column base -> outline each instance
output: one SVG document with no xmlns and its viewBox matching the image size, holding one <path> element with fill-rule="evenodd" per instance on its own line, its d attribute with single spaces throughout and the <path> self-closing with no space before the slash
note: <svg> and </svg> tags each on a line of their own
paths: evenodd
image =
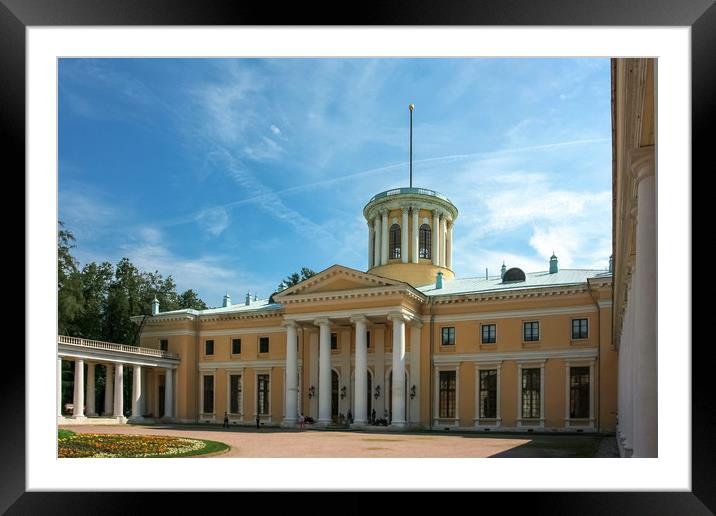
<svg viewBox="0 0 716 516">
<path fill-rule="evenodd" d="M 280 427 L 285 428 L 294 428 L 298 427 L 298 420 L 296 419 L 284 419 L 280 425 Z"/>
<path fill-rule="evenodd" d="M 127 419 L 125 416 L 119 416 L 115 415 L 111 417 L 114 419 L 116 419 L 117 423 L 122 424 L 126 424 L 128 420 Z"/>
<path fill-rule="evenodd" d="M 129 423 L 135 424 L 136 423 L 141 423 L 145 421 L 145 418 L 142 416 L 132 416 L 126 421 Z"/>
<path fill-rule="evenodd" d="M 332 419 L 324 420 L 319 419 L 314 425 L 316 427 L 325 427 L 333 424 Z"/>
<path fill-rule="evenodd" d="M 391 428 L 399 429 L 403 429 L 407 428 L 408 424 L 406 422 L 402 421 L 392 421 L 388 426 Z"/>
<path fill-rule="evenodd" d="M 78 420 L 83 420 L 87 419 L 87 416 L 83 415 L 72 415 L 67 417 L 69 418 L 67 419 Z"/>
</svg>

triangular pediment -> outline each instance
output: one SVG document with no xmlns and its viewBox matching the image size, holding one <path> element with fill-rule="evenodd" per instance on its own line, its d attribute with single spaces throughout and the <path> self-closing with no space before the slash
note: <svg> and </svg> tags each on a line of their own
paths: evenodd
<svg viewBox="0 0 716 516">
<path fill-rule="evenodd" d="M 339 265 L 334 265 L 299 283 L 275 295 L 275 299 L 280 302 L 280 298 L 287 298 L 293 296 L 334 292 L 363 290 L 406 285 L 402 282 L 385 278 Z"/>
</svg>

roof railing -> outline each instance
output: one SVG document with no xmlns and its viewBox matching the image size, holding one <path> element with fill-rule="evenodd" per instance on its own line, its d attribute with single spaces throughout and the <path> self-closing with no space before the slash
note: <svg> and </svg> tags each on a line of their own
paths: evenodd
<svg viewBox="0 0 716 516">
<path fill-rule="evenodd" d="M 136 346 L 131 346 L 120 344 L 93 340 L 59 335 L 58 338 L 58 343 L 88 348 L 101 349 L 113 351 L 118 351 L 140 355 L 151 356 L 173 359 L 178 359 L 181 357 L 178 354 L 167 351 L 149 348 L 145 348 Z"/>
<path fill-rule="evenodd" d="M 403 187 L 382 192 L 377 194 L 370 199 L 369 203 L 381 198 L 402 194 L 419 194 L 431 196 L 444 200 L 448 202 L 451 202 L 448 197 L 436 191 L 428 189 L 421 188 L 417 188 Z"/>
</svg>

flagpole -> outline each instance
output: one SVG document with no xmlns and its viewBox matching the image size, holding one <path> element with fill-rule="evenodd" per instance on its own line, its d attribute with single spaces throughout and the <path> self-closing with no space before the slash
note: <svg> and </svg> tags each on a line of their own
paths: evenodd
<svg viewBox="0 0 716 516">
<path fill-rule="evenodd" d="M 410 103 L 409 107 L 410 113 L 410 188 L 412 188 L 412 145 L 413 119 L 413 115 L 414 105 Z"/>
</svg>

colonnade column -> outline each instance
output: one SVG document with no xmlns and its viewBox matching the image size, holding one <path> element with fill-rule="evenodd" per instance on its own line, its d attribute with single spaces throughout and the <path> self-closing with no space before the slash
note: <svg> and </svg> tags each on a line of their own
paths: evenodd
<svg viewBox="0 0 716 516">
<path fill-rule="evenodd" d="M 402 263 L 408 263 L 408 240 L 408 213 L 409 207 L 402 207 L 401 244 L 401 259 Z"/>
<path fill-rule="evenodd" d="M 112 364 L 106 364 L 105 367 L 106 374 L 105 375 L 105 389 L 104 406 L 103 415 L 106 416 L 113 414 L 113 385 Z"/>
<path fill-rule="evenodd" d="M 368 224 L 368 234 L 369 238 L 368 245 L 368 269 L 374 267 L 374 252 L 375 254 L 374 248 L 375 244 L 374 237 L 374 230 L 373 226 L 369 220 Z"/>
<path fill-rule="evenodd" d="M 124 412 L 123 401 L 123 364 L 119 363 L 115 365 L 114 398 L 114 406 L 113 417 L 124 417 L 123 410 Z"/>
<path fill-rule="evenodd" d="M 173 369 L 169 368 L 165 368 L 165 389 L 164 418 L 174 418 L 173 409 Z"/>
<path fill-rule="evenodd" d="M 319 392 L 319 415 L 318 424 L 331 424 L 331 366 L 330 331 L 330 320 L 325 319 L 318 319 L 313 323 L 320 327 L 319 338 L 319 384 L 318 388 Z"/>
<path fill-rule="evenodd" d="M 133 378 L 132 401 L 132 419 L 137 420 L 141 419 L 142 415 L 140 401 L 141 403 L 142 387 L 142 367 L 136 364 L 133 369 Z"/>
<path fill-rule="evenodd" d="M 391 426 L 396 426 L 400 427 L 405 426 L 405 324 L 405 320 L 403 315 L 399 313 L 392 313 L 387 317 L 392 320 L 393 327 L 392 379 L 392 407 Z"/>
<path fill-rule="evenodd" d="M 637 198 L 636 243 L 636 273 L 638 277 L 637 289 L 633 290 L 634 296 L 633 300 L 636 320 L 635 347 L 636 352 L 633 356 L 638 357 L 639 363 L 635 371 L 635 398 L 638 402 L 634 419 L 634 457 L 658 457 L 657 423 L 657 384 L 656 285 L 656 253 L 655 166 L 654 146 L 632 151 L 631 160 L 631 168 L 636 180 Z"/>
<path fill-rule="evenodd" d="M 95 363 L 88 363 L 87 366 L 86 397 L 86 403 L 87 407 L 86 414 L 88 416 L 96 416 L 95 405 L 96 405 L 95 400 Z"/>
<path fill-rule="evenodd" d="M 412 263 L 419 263 L 419 208 L 413 206 L 412 209 Z"/>
<path fill-rule="evenodd" d="M 60 417 L 62 416 L 62 358 L 58 356 L 57 363 L 57 416 Z"/>
<path fill-rule="evenodd" d="M 75 362 L 74 382 L 73 389 L 74 393 L 73 400 L 73 417 L 78 418 L 84 417 L 84 361 L 78 358 Z"/>
<path fill-rule="evenodd" d="M 446 227 L 447 221 L 445 212 L 441 214 L 440 223 L 440 261 L 439 265 L 445 268 L 446 262 L 446 235 L 447 231 Z"/>
<path fill-rule="evenodd" d="M 367 407 L 367 320 L 364 316 L 355 316 L 350 319 L 355 324 L 356 330 L 355 369 L 354 371 L 355 381 L 354 387 L 355 405 L 354 423 L 357 425 L 365 425 L 368 418 Z"/>
<path fill-rule="evenodd" d="M 382 210 L 381 215 L 382 222 L 381 224 L 382 228 L 381 233 L 381 265 L 384 265 L 388 263 L 389 240 L 388 221 L 388 210 Z"/>
<path fill-rule="evenodd" d="M 439 214 L 438 210 L 433 210 L 433 214 L 432 237 L 432 264 L 438 267 L 439 263 L 439 236 L 440 232 L 439 227 Z"/>
<path fill-rule="evenodd" d="M 446 263 L 445 265 L 447 268 L 452 270 L 452 254 L 453 240 L 452 236 L 453 228 L 453 224 L 452 220 L 448 220 L 447 232 L 446 253 Z"/>
<path fill-rule="evenodd" d="M 373 265 L 375 267 L 381 265 L 381 243 L 382 239 L 381 232 L 381 223 L 380 219 L 377 215 L 374 219 L 374 228 L 373 232 L 375 237 L 374 240 L 373 252 L 374 250 Z"/>
<path fill-rule="evenodd" d="M 286 346 L 286 358 L 285 415 L 283 425 L 291 427 L 296 425 L 298 413 L 298 409 L 297 405 L 298 401 L 297 397 L 298 389 L 297 364 L 297 330 L 296 323 L 292 321 L 288 321 L 283 323 L 286 328 L 287 337 Z"/>
</svg>

